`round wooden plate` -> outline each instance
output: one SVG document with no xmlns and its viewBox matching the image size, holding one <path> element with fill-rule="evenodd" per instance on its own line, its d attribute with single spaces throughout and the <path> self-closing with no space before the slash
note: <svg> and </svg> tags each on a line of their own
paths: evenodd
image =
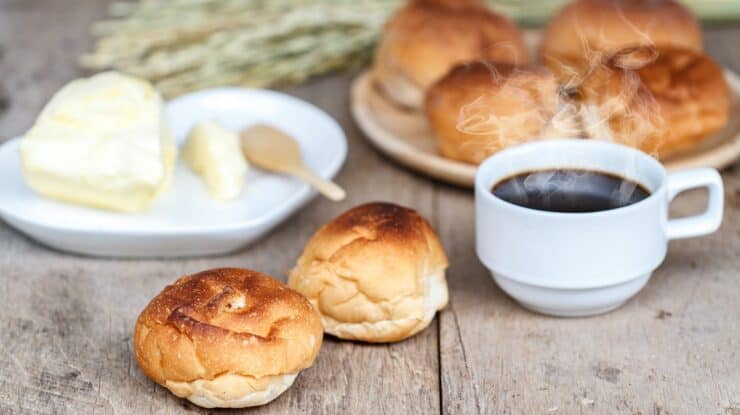
<svg viewBox="0 0 740 415">
<path fill-rule="evenodd" d="M 421 173 L 449 183 L 472 187 L 477 166 L 445 158 L 438 154 L 433 134 L 424 116 L 421 112 L 407 110 L 392 103 L 382 95 L 372 82 L 372 77 L 369 71 L 362 74 L 353 82 L 351 97 L 351 109 L 354 118 L 368 139 L 372 143 L 381 151 L 402 164 Z M 672 171 L 696 167 L 713 167 L 719 169 L 726 167 L 740 157 L 740 76 L 729 70 L 725 70 L 725 76 L 732 94 L 732 103 L 729 121 L 725 128 L 702 142 L 691 150 L 673 155 L 662 161 L 668 170 Z"/>
</svg>

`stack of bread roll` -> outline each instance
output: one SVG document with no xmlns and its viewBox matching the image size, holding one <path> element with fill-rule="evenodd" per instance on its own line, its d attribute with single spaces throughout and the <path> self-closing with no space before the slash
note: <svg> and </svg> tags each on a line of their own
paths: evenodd
<svg viewBox="0 0 740 415">
<path fill-rule="evenodd" d="M 675 0 L 576 0 L 565 7 L 551 21 L 544 32 L 536 65 L 532 65 L 520 31 L 512 22 L 488 9 L 478 0 L 412 0 L 388 22 L 376 54 L 372 73 L 377 88 L 388 100 L 409 111 L 422 111 L 428 120 L 442 156 L 476 165 L 498 150 L 523 142 L 546 138 L 579 138 L 611 140 L 636 147 L 660 158 L 690 148 L 722 128 L 727 122 L 730 106 L 730 94 L 721 68 L 702 51 L 702 32 L 696 15 Z"/>
</svg>

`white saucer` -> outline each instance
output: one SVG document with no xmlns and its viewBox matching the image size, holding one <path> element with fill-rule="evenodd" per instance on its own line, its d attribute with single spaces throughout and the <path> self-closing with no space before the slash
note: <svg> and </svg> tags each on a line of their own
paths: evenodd
<svg viewBox="0 0 740 415">
<path fill-rule="evenodd" d="M 246 188 L 239 199 L 223 203 L 212 198 L 201 180 L 179 160 L 172 188 L 147 211 L 135 214 L 114 213 L 59 202 L 39 196 L 26 185 L 22 175 L 18 151 L 19 137 L 0 145 L 0 216 L 10 225 L 40 242 L 60 250 L 95 256 L 128 257 L 162 257 L 212 255 L 233 251 L 257 239 L 306 204 L 316 194 L 309 186 L 293 178 L 263 172 L 253 166 L 248 173 Z M 332 178 L 338 171 L 346 158 L 347 144 L 343 131 L 329 115 L 312 105 L 293 97 L 273 91 L 238 88 L 221 88 L 201 91 L 174 99 L 167 104 L 166 111 L 175 139 L 181 144 L 190 128 L 200 120 L 213 120 L 234 132 L 258 121 L 285 130 L 299 142 L 306 164 L 324 178 Z"/>
</svg>

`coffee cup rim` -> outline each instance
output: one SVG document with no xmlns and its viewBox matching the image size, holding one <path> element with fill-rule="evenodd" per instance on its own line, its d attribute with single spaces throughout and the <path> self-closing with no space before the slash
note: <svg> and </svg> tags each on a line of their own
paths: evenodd
<svg viewBox="0 0 740 415">
<path fill-rule="evenodd" d="M 506 148 L 490 156 L 481 163 L 476 172 L 474 185 L 478 195 L 502 208 L 543 217 L 549 217 L 567 220 L 607 216 L 619 213 L 627 213 L 633 210 L 639 209 L 644 205 L 654 200 L 665 187 L 667 174 L 665 169 L 659 161 L 650 155 L 637 149 L 613 142 L 600 140 L 577 138 L 546 138 Z M 655 189 L 651 189 L 648 197 L 630 205 L 607 210 L 592 212 L 557 212 L 534 209 L 514 204 L 495 196 L 491 190 L 492 186 L 506 176 L 493 180 L 485 173 L 488 167 L 502 159 L 529 152 L 534 148 L 561 147 L 565 146 L 574 146 L 586 149 L 594 149 L 624 152 L 633 157 L 641 158 L 661 174 L 659 184 Z M 561 165 L 541 168 L 581 168 L 577 166 Z M 629 177 L 639 184 L 646 186 L 641 179 Z M 605 168 L 603 172 L 610 172 Z"/>
</svg>

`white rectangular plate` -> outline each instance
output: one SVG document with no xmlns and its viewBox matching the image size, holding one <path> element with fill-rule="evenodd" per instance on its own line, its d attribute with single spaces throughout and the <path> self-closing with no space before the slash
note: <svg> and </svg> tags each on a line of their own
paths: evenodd
<svg viewBox="0 0 740 415">
<path fill-rule="evenodd" d="M 309 186 L 293 178 L 264 172 L 252 166 L 248 172 L 245 190 L 237 200 L 222 202 L 210 197 L 203 181 L 178 160 L 173 187 L 160 197 L 148 211 L 134 214 L 116 213 L 63 203 L 42 197 L 27 186 L 23 178 L 18 150 L 19 137 L 5 142 L 0 148 L 0 215 L 7 223 L 36 240 L 60 250 L 94 256 L 129 257 L 162 257 L 212 255 L 233 251 L 257 239 L 306 204 L 316 194 Z M 331 117 L 312 105 L 293 97 L 273 91 L 238 88 L 219 88 L 197 92 L 174 99 L 166 105 L 166 113 L 177 144 L 182 144 L 187 134 L 197 121 L 212 120 L 235 132 L 258 121 L 284 130 L 299 142 L 306 164 L 324 178 L 333 178 L 346 159 L 347 145 L 343 131 Z"/>
</svg>

